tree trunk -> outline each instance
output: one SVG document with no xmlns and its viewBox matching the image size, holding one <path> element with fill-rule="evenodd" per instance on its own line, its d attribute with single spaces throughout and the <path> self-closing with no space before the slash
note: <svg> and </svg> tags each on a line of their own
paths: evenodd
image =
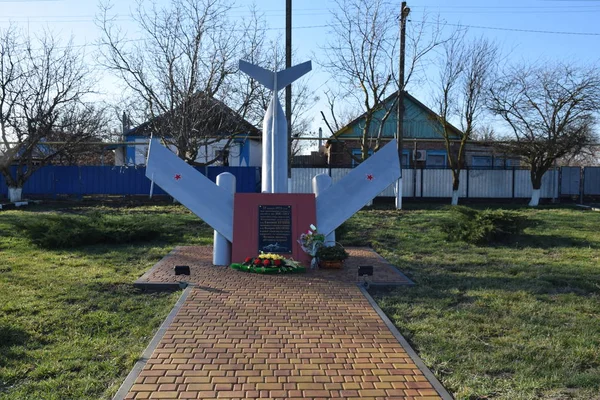
<svg viewBox="0 0 600 400">
<path fill-rule="evenodd" d="M 453 190 L 452 192 L 452 196 L 451 205 L 454 206 L 458 205 L 459 195 L 459 191 L 457 190 Z"/>
<path fill-rule="evenodd" d="M 8 191 L 9 201 L 14 203 L 15 202 L 23 201 L 22 200 L 22 187 L 8 187 Z"/>
<path fill-rule="evenodd" d="M 360 161 L 365 161 L 369 156 L 369 147 L 368 140 L 370 132 L 370 127 L 372 119 L 372 112 L 367 111 L 365 118 L 365 124 L 363 128 L 362 136 L 360 141 L 361 147 L 361 152 L 362 160 Z"/>
<path fill-rule="evenodd" d="M 532 187 L 533 189 L 532 196 L 530 201 L 529 206 L 534 207 L 538 207 L 541 193 L 542 178 L 545 172 L 546 171 L 536 170 L 532 169 L 531 174 Z"/>
<path fill-rule="evenodd" d="M 460 170 L 457 170 L 453 169 L 452 172 L 453 177 L 453 181 L 452 188 L 453 186 L 451 205 L 454 206 L 458 205 L 459 196 L 460 176 Z"/>
<path fill-rule="evenodd" d="M 532 196 L 530 201 L 529 206 L 533 207 L 537 207 L 539 204 L 541 190 L 539 189 L 533 189 Z"/>
</svg>

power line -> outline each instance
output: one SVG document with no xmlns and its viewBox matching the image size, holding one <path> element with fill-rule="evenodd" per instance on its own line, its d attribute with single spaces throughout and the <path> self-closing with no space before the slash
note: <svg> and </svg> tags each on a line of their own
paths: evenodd
<svg viewBox="0 0 600 400">
<path fill-rule="evenodd" d="M 467 28 L 484 29 L 493 30 L 510 31 L 532 33 L 555 34 L 569 35 L 590 36 L 600 36 L 600 33 L 590 32 L 579 32 L 557 31 L 538 30 L 524 29 L 515 28 L 495 27 L 484 26 L 472 25 L 460 24 L 444 23 L 444 25 Z"/>
<path fill-rule="evenodd" d="M 414 9 L 420 9 L 424 10 L 428 9 L 441 10 L 441 14 L 452 14 L 459 13 L 463 14 L 498 13 L 523 14 L 562 13 L 595 13 L 600 12 L 600 5 L 591 5 L 547 6 L 444 6 L 422 5 L 411 7 Z M 43 15 L 4 15 L 0 17 L 0 22 L 10 21 L 17 22 L 29 22 L 32 18 L 36 22 L 73 23 L 94 22 L 96 15 L 57 15 L 53 16 Z M 321 8 L 305 8 L 301 9 L 295 9 L 294 15 L 299 16 L 316 16 L 323 15 L 323 11 L 330 11 L 329 9 Z M 273 9 L 263 10 L 262 15 L 268 17 L 285 16 L 285 11 Z M 128 16 L 121 16 L 115 15 L 115 20 L 120 22 L 135 21 L 135 18 Z M 232 16 L 237 17 L 242 17 L 252 15 L 250 12 L 241 12 L 233 11 Z M 42 1 L 44 2 L 60 0 L 23 0 L 18 2 L 37 1 Z M 15 0 L 0 0 L 0 2 L 10 2 Z"/>
<path fill-rule="evenodd" d="M 494 30 L 530 33 L 554 34 L 563 35 L 588 36 L 600 36 L 600 33 L 596 32 L 580 32 L 562 31 L 540 30 L 527 29 L 503 27 L 496 27 L 476 25 L 460 24 L 444 22 L 443 25 L 468 28 Z M 318 29 L 337 26 L 334 24 L 326 24 L 324 25 L 318 25 L 296 26 L 291 29 L 295 30 Z M 82 20 L 69 20 L 61 21 L 57 20 L 35 21 L 36 22 L 89 22 L 93 20 Z M 285 30 L 285 27 L 268 27 L 263 29 L 267 31 Z M 97 44 L 73 45 L 73 47 L 99 46 Z M 137 42 L 147 40 L 145 39 L 131 39 L 124 42 Z M 243 31 L 243 29 L 224 29 L 224 31 L 230 32 L 237 31 Z M 118 21 L 124 21 L 130 19 L 118 19 Z M 55 1 L 53 0 L 37 0 L 40 1 Z M 10 21 L 2 21 L 0 18 L 0 23 Z M 16 21 L 19 22 L 29 22 L 27 21 Z M 0 0 L 1 3 L 5 0 Z M 432 21 L 430 24 L 435 24 Z"/>
<path fill-rule="evenodd" d="M 449 6 L 431 5 L 412 6 L 411 8 L 435 8 L 444 9 L 442 8 L 454 9 L 458 8 L 465 9 L 521 9 L 544 9 L 575 8 L 581 8 L 598 7 L 594 5 L 577 5 L 545 6 L 476 6 L 470 5 L 466 6 L 454 5 Z"/>
</svg>

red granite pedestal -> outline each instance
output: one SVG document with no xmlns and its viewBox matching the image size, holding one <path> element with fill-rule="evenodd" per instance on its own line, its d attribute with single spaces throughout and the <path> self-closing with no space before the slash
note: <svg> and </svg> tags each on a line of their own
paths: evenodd
<svg viewBox="0 0 600 400">
<path fill-rule="evenodd" d="M 301 234 L 308 231 L 310 224 L 316 224 L 316 206 L 314 194 L 274 194 L 236 193 L 234 200 L 234 214 L 232 256 L 232 262 L 237 263 L 243 262 L 246 257 L 256 257 L 262 251 L 272 253 L 277 253 L 301 262 L 307 266 L 310 264 L 310 256 L 303 252 L 297 241 Z M 265 237 L 264 229 L 265 224 L 265 209 L 277 211 L 277 205 L 282 210 L 282 214 L 290 213 L 291 233 L 291 239 L 289 234 L 290 230 L 282 218 L 281 234 L 288 237 L 288 241 L 279 240 L 285 249 L 278 249 L 275 243 L 269 248 L 260 248 Z M 263 233 L 259 235 L 259 225 L 263 225 Z M 261 244 L 258 236 L 263 239 Z M 260 223 L 259 216 L 263 219 Z M 292 248 L 287 250 L 287 245 Z M 278 233 L 276 228 L 274 234 Z"/>
</svg>

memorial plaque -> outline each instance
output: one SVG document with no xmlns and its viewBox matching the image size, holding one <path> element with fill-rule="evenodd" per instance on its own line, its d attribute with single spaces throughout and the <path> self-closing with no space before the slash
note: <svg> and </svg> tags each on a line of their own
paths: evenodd
<svg viewBox="0 0 600 400">
<path fill-rule="evenodd" d="M 292 253 L 292 211 L 290 205 L 260 205 L 258 208 L 258 251 L 269 253 Z"/>
<path fill-rule="evenodd" d="M 309 224 L 316 220 L 316 206 L 315 195 L 311 193 L 294 194 L 248 193 L 236 193 L 234 203 L 234 213 L 232 255 L 232 262 L 241 263 L 248 257 L 256 257 L 259 251 L 279 253 L 288 258 L 292 258 L 306 266 L 310 265 L 311 257 L 304 252 L 297 241 L 301 234 L 309 228 Z M 274 250 L 275 246 L 288 248 L 287 253 L 282 249 Z M 271 245 L 265 249 L 262 248 Z"/>
</svg>

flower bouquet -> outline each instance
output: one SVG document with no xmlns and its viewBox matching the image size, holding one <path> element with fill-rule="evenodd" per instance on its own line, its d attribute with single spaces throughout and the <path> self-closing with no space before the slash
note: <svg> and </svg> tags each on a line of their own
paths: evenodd
<svg viewBox="0 0 600 400">
<path fill-rule="evenodd" d="M 243 263 L 234 263 L 230 265 L 231 268 L 242 271 L 263 274 L 270 274 L 293 273 L 305 272 L 305 268 L 298 262 L 294 260 L 286 258 L 278 254 L 268 253 L 262 253 L 256 257 L 247 257 Z"/>
<path fill-rule="evenodd" d="M 312 257 L 311 264 L 311 268 L 316 268 L 318 264 L 318 260 L 316 257 L 318 251 L 320 247 L 322 247 L 325 241 L 325 235 L 319 233 L 315 225 L 311 224 L 309 229 L 307 233 L 302 233 L 298 241 L 303 251 L 308 254 Z"/>
</svg>

